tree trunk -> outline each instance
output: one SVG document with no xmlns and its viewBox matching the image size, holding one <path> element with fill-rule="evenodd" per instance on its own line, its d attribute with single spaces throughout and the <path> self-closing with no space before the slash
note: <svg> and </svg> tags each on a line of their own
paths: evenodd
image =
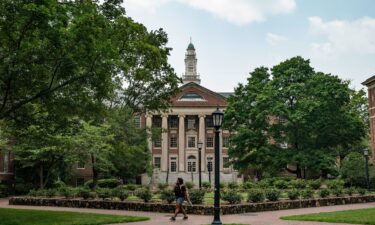
<svg viewBox="0 0 375 225">
<path fill-rule="evenodd" d="M 40 165 L 39 172 L 39 176 L 40 180 L 39 181 L 40 185 L 40 189 L 44 189 L 44 184 L 43 179 L 44 181 L 43 172 L 43 167 L 44 166 Z"/>
<path fill-rule="evenodd" d="M 299 165 L 297 163 L 296 167 L 297 165 L 296 172 L 297 178 L 300 178 L 298 179 L 302 178 L 301 169 Z"/>
</svg>

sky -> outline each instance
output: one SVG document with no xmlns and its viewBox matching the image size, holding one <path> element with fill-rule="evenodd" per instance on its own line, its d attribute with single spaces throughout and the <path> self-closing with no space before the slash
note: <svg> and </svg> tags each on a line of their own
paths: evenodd
<svg viewBox="0 0 375 225">
<path fill-rule="evenodd" d="M 124 5 L 128 16 L 143 24 L 150 30 L 162 28 L 167 32 L 169 40 L 167 46 L 173 49 L 169 61 L 180 77 L 184 71 L 184 56 L 191 37 L 197 53 L 198 63 L 198 71 L 201 77 L 202 85 L 214 91 L 231 92 L 240 83 L 244 83 L 253 69 L 262 66 L 271 67 L 287 59 L 298 55 L 310 60 L 312 67 L 317 71 L 337 75 L 343 79 L 352 81 L 352 87 L 358 90 L 364 87 L 360 84 L 371 76 L 375 75 L 375 0 L 220 0 L 124 0 Z"/>
</svg>

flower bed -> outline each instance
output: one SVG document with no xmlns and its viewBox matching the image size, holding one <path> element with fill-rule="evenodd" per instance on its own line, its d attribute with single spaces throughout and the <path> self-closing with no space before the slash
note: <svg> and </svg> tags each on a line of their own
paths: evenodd
<svg viewBox="0 0 375 225">
<path fill-rule="evenodd" d="M 67 207 L 80 208 L 110 209 L 115 210 L 122 210 L 143 211 L 152 212 L 169 213 L 174 211 L 174 204 L 153 203 L 133 202 L 123 201 L 125 202 L 118 201 L 96 200 L 71 199 L 53 198 L 18 197 L 12 197 L 9 201 L 9 205 L 22 205 L 45 206 Z M 354 196 L 312 199 L 292 200 L 286 200 L 274 202 L 248 203 L 244 204 L 222 205 L 221 210 L 222 214 L 237 214 L 242 213 L 279 210 L 301 208 L 350 204 L 371 202 L 375 202 L 375 195 L 367 195 L 365 196 Z M 187 206 L 188 213 L 192 214 L 209 215 L 213 214 L 213 205 L 194 205 L 192 206 Z"/>
</svg>

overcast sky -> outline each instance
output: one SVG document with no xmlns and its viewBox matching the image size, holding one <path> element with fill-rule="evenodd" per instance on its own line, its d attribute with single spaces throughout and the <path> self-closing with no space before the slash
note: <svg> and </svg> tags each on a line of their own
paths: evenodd
<svg viewBox="0 0 375 225">
<path fill-rule="evenodd" d="M 174 48 L 169 60 L 179 76 L 184 72 L 184 55 L 191 36 L 196 49 L 198 60 L 198 70 L 201 76 L 203 86 L 215 91 L 232 91 L 240 83 L 245 82 L 249 72 L 255 68 L 261 66 L 271 67 L 288 58 L 298 55 L 311 60 L 311 64 L 316 70 L 337 75 L 344 79 L 350 79 L 354 88 L 358 89 L 363 88 L 360 83 L 369 77 L 375 74 L 375 0 L 222 0 L 125 0 L 124 4 L 128 15 L 136 21 L 143 23 L 149 30 L 163 28 L 169 35 L 169 47 Z"/>
</svg>

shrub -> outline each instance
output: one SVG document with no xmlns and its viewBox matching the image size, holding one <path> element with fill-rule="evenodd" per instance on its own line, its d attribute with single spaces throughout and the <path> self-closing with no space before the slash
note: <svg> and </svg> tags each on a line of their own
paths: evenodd
<svg viewBox="0 0 375 225">
<path fill-rule="evenodd" d="M 220 188 L 223 189 L 227 186 L 226 185 L 224 182 L 220 182 Z"/>
<path fill-rule="evenodd" d="M 129 196 L 129 192 L 123 188 L 119 188 L 114 191 L 116 197 L 117 197 L 122 201 L 126 200 Z"/>
<path fill-rule="evenodd" d="M 15 194 L 18 195 L 22 195 L 27 194 L 30 190 L 35 188 L 35 186 L 31 183 L 16 183 L 15 186 Z"/>
<path fill-rule="evenodd" d="M 235 181 L 230 182 L 228 184 L 228 188 L 231 189 L 238 189 L 239 188 L 239 184 Z"/>
<path fill-rule="evenodd" d="M 356 191 L 355 188 L 351 187 L 350 187 L 346 189 L 345 188 L 345 192 L 348 196 L 352 196 L 355 192 Z"/>
<path fill-rule="evenodd" d="M 309 187 L 315 190 L 318 190 L 321 186 L 321 181 L 318 179 L 314 180 L 309 180 L 307 184 Z"/>
<path fill-rule="evenodd" d="M 83 198 L 84 199 L 88 199 L 90 196 L 90 190 L 87 188 L 79 188 L 78 191 L 78 196 Z"/>
<path fill-rule="evenodd" d="M 248 191 L 247 201 L 249 201 L 250 203 L 250 201 L 255 203 L 256 202 L 261 202 L 265 200 L 265 198 L 264 191 L 260 189 L 252 189 Z"/>
<path fill-rule="evenodd" d="M 175 201 L 175 196 L 173 192 L 169 190 L 163 190 L 162 192 L 161 190 L 160 196 L 161 200 L 162 200 L 170 204 L 174 201 Z"/>
<path fill-rule="evenodd" d="M 46 196 L 49 198 L 56 196 L 56 190 L 52 188 L 48 189 L 46 189 L 45 192 Z"/>
<path fill-rule="evenodd" d="M 30 196 L 34 197 L 38 196 L 38 194 L 37 190 L 33 189 L 29 191 L 28 196 Z"/>
<path fill-rule="evenodd" d="M 331 193 L 337 197 L 339 197 L 343 195 L 343 188 L 338 187 L 336 188 L 331 189 Z"/>
<path fill-rule="evenodd" d="M 253 182 L 248 181 L 242 184 L 243 189 L 248 190 L 256 187 L 256 184 Z"/>
<path fill-rule="evenodd" d="M 74 197 L 74 190 L 72 188 L 68 187 L 62 187 L 59 189 L 59 193 L 66 198 L 67 198 L 67 199 L 72 197 L 73 195 Z"/>
<path fill-rule="evenodd" d="M 192 182 L 185 182 L 185 186 L 189 189 L 192 189 L 194 185 L 193 184 Z"/>
<path fill-rule="evenodd" d="M 158 189 L 162 191 L 166 189 L 167 187 L 168 189 L 168 184 L 166 183 L 159 183 L 158 185 Z"/>
<path fill-rule="evenodd" d="M 204 199 L 205 192 L 200 190 L 190 190 L 189 193 L 189 197 L 193 205 L 194 204 L 202 204 Z"/>
<path fill-rule="evenodd" d="M 306 182 L 304 180 L 300 179 L 296 179 L 291 181 L 290 180 L 290 185 L 293 187 L 291 188 L 302 189 L 306 187 Z"/>
<path fill-rule="evenodd" d="M 270 188 L 272 186 L 269 181 L 270 180 L 260 180 L 257 184 L 258 187 L 261 188 Z"/>
<path fill-rule="evenodd" d="M 93 191 L 90 191 L 89 194 L 89 198 L 91 199 L 95 199 L 97 197 L 97 193 Z"/>
<path fill-rule="evenodd" d="M 97 186 L 101 188 L 114 188 L 118 186 L 117 179 L 115 178 L 110 178 L 108 179 L 99 179 L 97 183 Z M 91 190 L 93 187 L 93 180 L 89 180 L 84 184 L 85 186 L 90 188 Z"/>
<path fill-rule="evenodd" d="M 322 198 L 324 198 L 329 197 L 330 193 L 329 189 L 321 189 L 319 192 L 319 196 Z"/>
<path fill-rule="evenodd" d="M 207 181 L 203 181 L 202 183 L 202 187 L 206 189 L 210 189 L 211 187 L 211 183 Z"/>
<path fill-rule="evenodd" d="M 223 200 L 228 202 L 230 204 L 237 204 L 241 203 L 242 197 L 242 195 L 238 192 L 234 190 L 230 190 L 226 192 L 225 191 L 222 195 L 222 198 Z"/>
<path fill-rule="evenodd" d="M 278 201 L 281 195 L 281 192 L 279 190 L 275 189 L 267 189 L 265 193 L 266 198 L 270 201 Z"/>
<path fill-rule="evenodd" d="M 367 190 L 363 188 L 357 188 L 357 193 L 362 196 L 366 195 Z"/>
<path fill-rule="evenodd" d="M 97 188 L 96 191 L 98 197 L 101 198 L 103 199 L 101 200 L 105 200 L 106 198 L 110 198 L 111 196 L 111 189 L 105 188 Z"/>
<path fill-rule="evenodd" d="M 136 190 L 138 186 L 134 184 L 127 184 L 126 186 L 125 184 L 125 189 L 132 191 L 135 191 Z"/>
<path fill-rule="evenodd" d="M 46 196 L 47 194 L 45 189 L 38 189 L 36 192 L 37 196 Z"/>
<path fill-rule="evenodd" d="M 314 192 L 311 188 L 307 188 L 301 191 L 301 197 L 304 199 L 309 199 L 313 198 Z"/>
<path fill-rule="evenodd" d="M 297 189 L 292 189 L 288 191 L 287 194 L 288 198 L 291 200 L 295 200 L 299 198 L 300 194 L 299 190 Z"/>
<path fill-rule="evenodd" d="M 326 183 L 327 187 L 330 189 L 337 189 L 340 188 L 338 189 L 342 188 L 341 189 L 344 187 L 344 183 L 346 183 L 342 180 L 338 179 L 333 179 L 335 180 L 328 180 Z"/>
<path fill-rule="evenodd" d="M 287 189 L 288 187 L 288 182 L 284 180 L 278 180 L 274 182 L 274 186 L 279 189 Z"/>
<path fill-rule="evenodd" d="M 136 191 L 136 196 L 141 199 L 145 202 L 146 202 L 146 203 L 150 201 L 152 197 L 152 193 L 151 193 L 150 189 L 146 188 L 141 188 Z"/>
<path fill-rule="evenodd" d="M 9 195 L 9 191 L 8 186 L 4 184 L 0 184 L 0 198 L 3 197 L 7 197 Z"/>
</svg>

